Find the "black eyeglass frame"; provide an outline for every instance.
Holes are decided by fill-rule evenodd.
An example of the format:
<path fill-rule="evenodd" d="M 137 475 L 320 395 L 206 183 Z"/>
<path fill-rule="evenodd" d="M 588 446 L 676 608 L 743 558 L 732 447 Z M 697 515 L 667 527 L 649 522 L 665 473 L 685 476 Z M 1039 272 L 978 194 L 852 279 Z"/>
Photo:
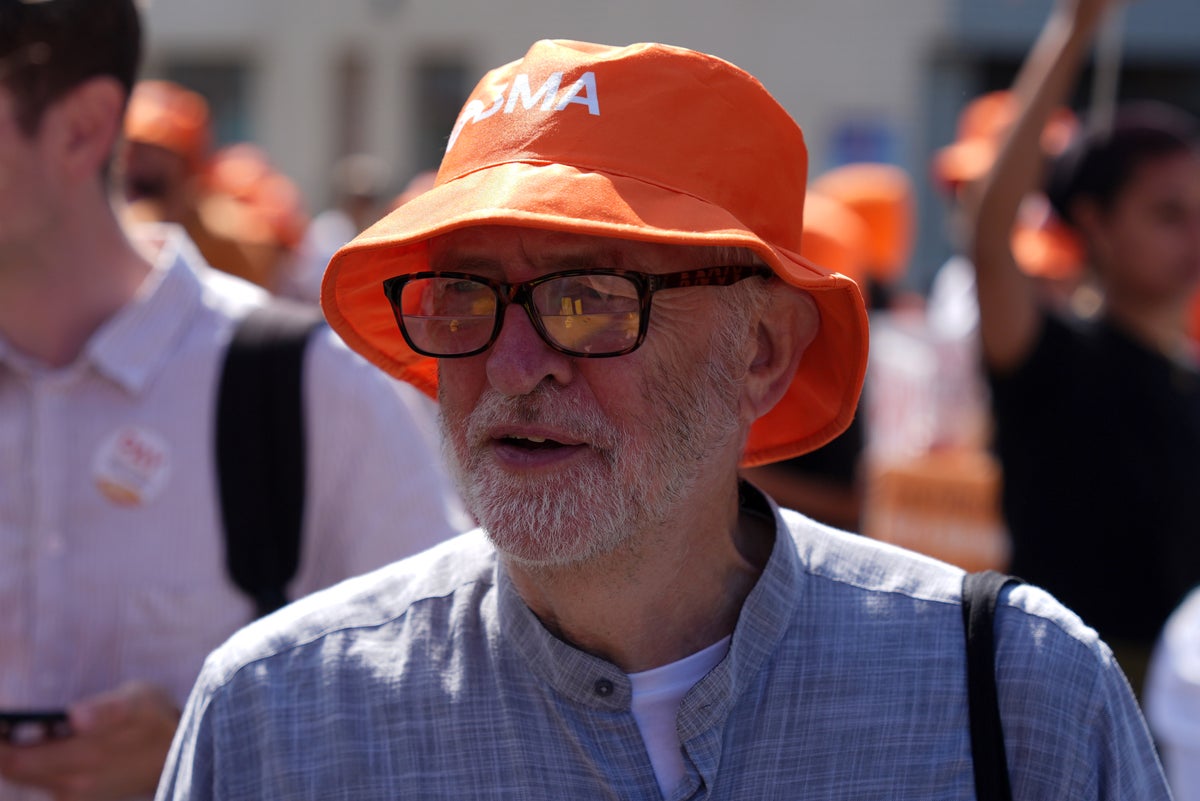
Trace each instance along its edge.
<path fill-rule="evenodd" d="M 508 306 L 515 303 L 523 308 L 540 338 L 553 350 L 575 358 L 606 358 L 625 355 L 637 349 L 644 341 L 648 329 L 652 295 L 661 290 L 709 286 L 729 286 L 752 277 L 770 278 L 774 273 L 764 265 L 718 265 L 673 273 L 657 274 L 617 269 L 576 269 L 553 272 L 525 282 L 507 283 L 474 274 L 450 271 L 424 271 L 395 276 L 381 282 L 403 337 L 410 348 L 419 354 L 434 358 L 463 358 L 477 355 L 489 349 L 498 338 Z M 629 280 L 637 288 L 639 321 L 637 337 L 628 347 L 614 352 L 592 353 L 572 350 L 555 343 L 543 324 L 540 313 L 533 304 L 532 292 L 537 286 L 556 279 L 592 275 L 616 276 Z M 446 354 L 433 353 L 418 346 L 411 339 L 404 323 L 401 296 L 404 286 L 412 281 L 430 278 L 447 278 L 471 280 L 492 289 L 497 299 L 492 333 L 481 347 L 464 353 Z"/>

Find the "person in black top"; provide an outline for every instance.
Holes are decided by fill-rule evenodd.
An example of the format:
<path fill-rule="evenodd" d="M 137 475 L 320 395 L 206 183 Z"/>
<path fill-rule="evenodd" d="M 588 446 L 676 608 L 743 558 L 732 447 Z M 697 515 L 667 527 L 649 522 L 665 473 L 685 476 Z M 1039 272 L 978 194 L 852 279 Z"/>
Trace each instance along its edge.
<path fill-rule="evenodd" d="M 1134 686 L 1139 687 L 1150 647 L 1167 615 L 1200 576 L 1200 361 L 1187 334 L 1187 309 L 1200 275 L 1200 126 L 1180 110 L 1146 104 L 1122 107 L 1113 119 L 1091 127 L 1056 161 L 1046 178 L 1046 191 L 1057 212 L 1084 237 L 1090 269 L 1105 298 L 1102 310 L 1089 321 L 1059 317 L 1040 304 L 1031 281 L 1014 266 L 1009 237 L 1021 198 L 1037 186 L 1043 168 L 1037 140 L 1052 110 L 1064 101 L 1098 26 L 1116 0 L 1060 0 L 1015 82 L 1022 109 L 989 175 L 975 187 L 970 201 L 974 235 L 970 253 L 977 272 L 983 354 L 991 382 L 996 425 L 996 446 L 1004 472 L 1003 510 L 1014 541 L 1013 572 L 1052 591 L 1111 643 Z"/>

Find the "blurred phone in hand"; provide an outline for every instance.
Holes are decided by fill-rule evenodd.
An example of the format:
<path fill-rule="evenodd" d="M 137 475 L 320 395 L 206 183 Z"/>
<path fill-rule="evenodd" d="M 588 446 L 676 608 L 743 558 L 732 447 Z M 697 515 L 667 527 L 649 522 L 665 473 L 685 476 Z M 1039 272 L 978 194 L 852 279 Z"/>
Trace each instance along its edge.
<path fill-rule="evenodd" d="M 69 736 L 72 733 L 67 712 L 63 710 L 18 710 L 6 711 L 0 710 L 0 742 L 16 745 L 35 745 Z"/>

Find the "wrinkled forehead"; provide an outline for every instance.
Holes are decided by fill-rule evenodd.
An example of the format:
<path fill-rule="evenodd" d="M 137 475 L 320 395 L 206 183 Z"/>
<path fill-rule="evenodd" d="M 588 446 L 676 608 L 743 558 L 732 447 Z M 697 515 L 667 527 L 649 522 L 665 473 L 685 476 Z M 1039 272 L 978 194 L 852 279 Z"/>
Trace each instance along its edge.
<path fill-rule="evenodd" d="M 709 266 L 728 248 L 670 244 L 514 226 L 474 226 L 454 230 L 432 238 L 428 242 L 429 269 L 490 272 L 512 270 L 547 272 L 555 270 L 601 268 L 634 270 L 651 273 L 678 271 Z"/>

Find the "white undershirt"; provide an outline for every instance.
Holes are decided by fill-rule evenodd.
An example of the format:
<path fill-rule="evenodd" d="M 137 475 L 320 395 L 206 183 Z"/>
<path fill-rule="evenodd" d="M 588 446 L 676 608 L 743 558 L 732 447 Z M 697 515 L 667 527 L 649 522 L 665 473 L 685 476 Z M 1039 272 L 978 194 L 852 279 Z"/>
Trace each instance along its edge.
<path fill-rule="evenodd" d="M 726 637 L 713 645 L 675 662 L 645 671 L 628 675 L 632 686 L 632 712 L 638 725 L 661 791 L 667 797 L 683 778 L 686 772 L 676 726 L 678 710 L 684 695 L 724 658 L 729 649 L 730 637 Z"/>

